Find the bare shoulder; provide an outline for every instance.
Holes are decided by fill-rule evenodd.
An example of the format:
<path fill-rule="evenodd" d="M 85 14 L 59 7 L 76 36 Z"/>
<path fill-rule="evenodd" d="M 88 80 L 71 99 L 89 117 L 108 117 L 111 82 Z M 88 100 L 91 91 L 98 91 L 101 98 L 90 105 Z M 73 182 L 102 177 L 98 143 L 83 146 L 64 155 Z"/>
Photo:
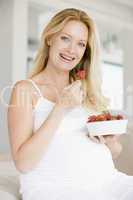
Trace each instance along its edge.
<path fill-rule="evenodd" d="M 22 102 L 24 104 L 28 103 L 28 104 L 32 102 L 32 96 L 33 90 L 32 86 L 30 82 L 26 80 L 19 80 L 21 81 L 17 81 L 12 87 L 11 97 L 10 100 L 10 104 L 16 104 L 21 106 Z"/>
<path fill-rule="evenodd" d="M 25 80 L 21 80 L 19 81 L 18 81 L 14 84 L 13 89 L 17 89 L 18 91 L 18 89 L 31 90 L 32 86 L 31 88 L 31 83 L 29 81 Z"/>

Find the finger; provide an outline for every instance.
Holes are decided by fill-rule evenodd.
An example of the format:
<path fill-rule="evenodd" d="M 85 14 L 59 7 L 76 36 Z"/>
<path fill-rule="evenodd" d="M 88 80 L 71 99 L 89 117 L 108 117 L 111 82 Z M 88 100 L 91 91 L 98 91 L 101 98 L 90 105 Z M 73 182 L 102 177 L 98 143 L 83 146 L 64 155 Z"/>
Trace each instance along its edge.
<path fill-rule="evenodd" d="M 78 81 L 74 81 L 74 82 L 65 87 L 64 88 L 64 89 L 68 89 L 72 87 L 76 84 L 78 84 L 76 82 Z"/>
<path fill-rule="evenodd" d="M 77 80 L 75 81 L 69 85 L 73 87 L 74 86 L 80 86 L 82 84 L 81 81 L 82 80 Z"/>
<path fill-rule="evenodd" d="M 119 139 L 121 135 L 113 135 L 118 139 Z"/>
<path fill-rule="evenodd" d="M 112 139 L 116 138 L 115 135 L 104 135 L 104 138 L 107 139 Z"/>
<path fill-rule="evenodd" d="M 119 140 L 117 139 L 121 136 L 115 135 L 107 135 L 105 136 L 106 140 L 110 140 L 114 141 Z"/>
<path fill-rule="evenodd" d="M 79 95 L 82 99 L 83 97 L 83 91 L 81 89 L 79 92 Z"/>
<path fill-rule="evenodd" d="M 72 82 L 74 83 L 67 85 L 69 86 L 64 87 L 65 92 L 67 90 L 73 90 L 78 88 L 81 87 L 81 81 L 79 80 L 77 81 Z"/>
<path fill-rule="evenodd" d="M 89 136 L 92 141 L 98 143 L 99 143 L 99 139 L 95 136 Z"/>
<path fill-rule="evenodd" d="M 70 83 L 68 86 L 64 87 L 64 90 L 67 90 L 71 88 L 72 86 Z"/>
<path fill-rule="evenodd" d="M 72 88 L 81 88 L 82 84 L 80 80 L 76 81 L 75 82 L 71 84 Z"/>
<path fill-rule="evenodd" d="M 105 136 L 98 136 L 100 143 L 101 143 L 105 144 L 106 142 L 106 141 L 104 137 Z"/>
<path fill-rule="evenodd" d="M 112 141 L 113 140 L 114 141 L 118 141 L 120 137 L 120 135 L 113 135 Z"/>
<path fill-rule="evenodd" d="M 81 80 L 76 80 L 74 83 L 74 84 L 79 85 L 83 84 L 82 83 Z"/>

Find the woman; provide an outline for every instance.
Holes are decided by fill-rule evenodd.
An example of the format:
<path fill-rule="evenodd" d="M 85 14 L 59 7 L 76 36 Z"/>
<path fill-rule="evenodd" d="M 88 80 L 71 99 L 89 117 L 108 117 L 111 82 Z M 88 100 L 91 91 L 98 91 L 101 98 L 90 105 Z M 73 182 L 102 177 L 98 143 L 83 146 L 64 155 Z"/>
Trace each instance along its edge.
<path fill-rule="evenodd" d="M 101 82 L 99 74 L 99 43 L 98 36 L 94 22 L 85 12 L 75 9 L 65 9 L 54 16 L 44 30 L 42 37 L 41 45 L 36 60 L 34 70 L 29 79 L 20 81 L 16 83 L 13 89 L 9 109 L 8 116 L 11 148 L 14 161 L 16 167 L 20 173 L 20 190 L 23 200 L 70 200 L 74 199 L 79 200 L 97 199 L 104 200 L 131 200 L 133 197 L 133 178 L 119 172 L 115 168 L 112 158 L 117 157 L 121 150 L 121 146 L 116 136 L 108 136 L 99 138 L 99 142 L 95 142 L 98 138 L 89 138 L 86 127 L 86 123 L 88 116 L 94 113 L 98 113 L 107 108 L 107 100 L 102 96 L 101 89 Z M 81 70 L 86 73 L 83 80 L 78 80 Z"/>

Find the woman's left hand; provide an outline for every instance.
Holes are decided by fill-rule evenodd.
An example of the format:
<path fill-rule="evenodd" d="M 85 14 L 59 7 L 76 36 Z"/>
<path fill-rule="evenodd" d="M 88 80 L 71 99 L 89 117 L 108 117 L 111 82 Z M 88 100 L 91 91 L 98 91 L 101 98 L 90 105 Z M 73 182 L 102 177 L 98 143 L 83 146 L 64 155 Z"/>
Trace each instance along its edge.
<path fill-rule="evenodd" d="M 102 136 L 89 136 L 91 140 L 97 143 L 102 143 L 107 144 L 105 145 L 111 144 L 115 142 L 118 142 L 120 135 L 102 135 L 104 136 L 100 135 Z"/>
<path fill-rule="evenodd" d="M 106 144 L 107 145 L 114 144 L 115 142 L 119 142 L 120 135 L 105 135 L 103 136 L 99 136 L 102 137 L 98 139 L 100 139 L 100 142 L 102 142 Z"/>
<path fill-rule="evenodd" d="M 122 150 L 122 146 L 120 142 L 119 141 L 120 135 L 105 135 L 103 136 L 90 136 L 90 139 L 95 142 L 98 143 L 102 143 L 106 145 L 107 145 L 107 146 L 110 150 L 112 154 L 113 159 L 117 158 L 120 153 Z"/>

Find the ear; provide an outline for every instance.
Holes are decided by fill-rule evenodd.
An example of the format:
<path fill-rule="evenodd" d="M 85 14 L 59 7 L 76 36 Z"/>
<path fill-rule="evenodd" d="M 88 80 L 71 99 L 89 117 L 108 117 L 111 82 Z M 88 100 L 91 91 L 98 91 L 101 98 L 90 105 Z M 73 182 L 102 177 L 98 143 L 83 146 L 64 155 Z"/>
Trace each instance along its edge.
<path fill-rule="evenodd" d="M 52 40 L 51 39 L 47 39 L 47 45 L 50 46 L 51 46 L 52 42 Z"/>
<path fill-rule="evenodd" d="M 49 47 L 50 45 L 50 41 L 48 39 L 47 44 Z"/>

